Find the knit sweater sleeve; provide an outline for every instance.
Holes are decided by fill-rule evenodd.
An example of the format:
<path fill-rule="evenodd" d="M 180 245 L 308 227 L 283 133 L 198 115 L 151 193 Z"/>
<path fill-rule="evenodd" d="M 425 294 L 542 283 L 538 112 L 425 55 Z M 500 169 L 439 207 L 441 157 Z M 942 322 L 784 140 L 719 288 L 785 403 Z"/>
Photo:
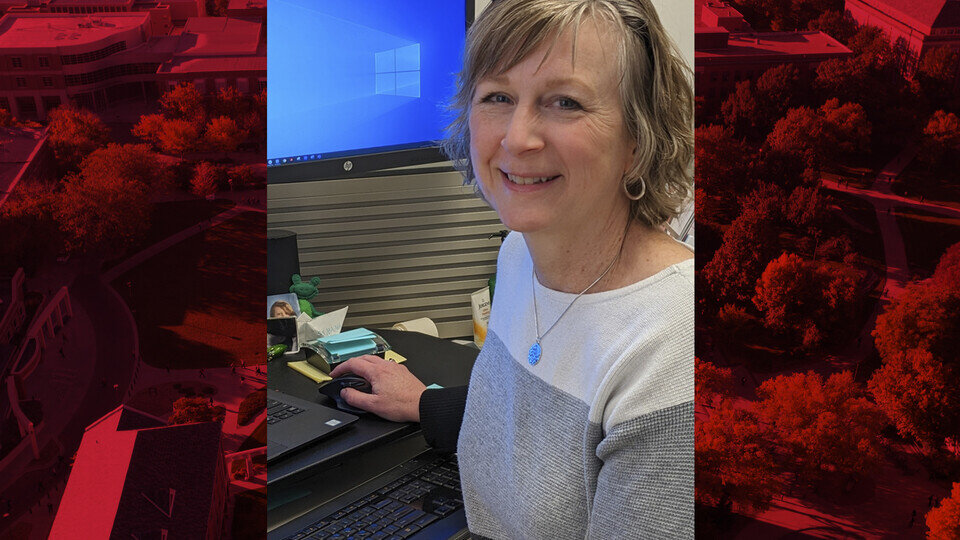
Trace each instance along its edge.
<path fill-rule="evenodd" d="M 685 402 L 648 413 L 620 423 L 607 433 L 597 448 L 596 455 L 601 464 L 588 527 L 587 538 L 694 538 L 694 414 L 692 402 Z"/>
<path fill-rule="evenodd" d="M 422 432 L 427 442 L 435 449 L 445 452 L 456 452 L 457 442 L 464 415 L 468 386 L 458 386 L 446 388 L 425 390 L 421 396 L 419 407 Z"/>

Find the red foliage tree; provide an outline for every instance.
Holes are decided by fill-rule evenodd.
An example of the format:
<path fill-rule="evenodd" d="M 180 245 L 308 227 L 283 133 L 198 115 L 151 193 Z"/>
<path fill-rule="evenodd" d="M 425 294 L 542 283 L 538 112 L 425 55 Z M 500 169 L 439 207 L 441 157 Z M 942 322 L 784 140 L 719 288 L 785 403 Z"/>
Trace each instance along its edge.
<path fill-rule="evenodd" d="M 3 232 L 3 239 L 0 243 L 0 269 L 12 271 L 21 266 L 31 273 L 47 258 L 59 250 L 62 242 L 55 216 L 55 210 L 58 204 L 58 198 L 53 184 L 45 182 L 21 182 L 5 203 L 0 208 L 0 228 Z"/>
<path fill-rule="evenodd" d="M 933 450 L 941 445 L 945 437 L 960 433 L 960 393 L 955 386 L 960 370 L 953 368 L 923 349 L 909 349 L 884 359 L 883 365 L 876 371 L 867 384 L 878 405 L 894 423 L 901 434 L 913 437 Z"/>
<path fill-rule="evenodd" d="M 842 10 L 831 10 L 822 12 L 816 19 L 810 20 L 807 26 L 807 30 L 818 30 L 823 32 L 843 43 L 847 44 L 857 31 L 857 22 L 848 13 Z"/>
<path fill-rule="evenodd" d="M 181 84 L 164 93 L 160 98 L 160 107 L 166 118 L 187 120 L 196 124 L 202 124 L 207 116 L 202 95 L 196 87 L 190 84 Z"/>
<path fill-rule="evenodd" d="M 111 178 L 140 182 L 149 188 L 148 192 L 162 191 L 170 187 L 170 176 L 167 169 L 163 167 L 157 156 L 147 145 L 137 144 L 109 145 L 92 153 L 82 162 L 80 174 L 86 178 L 100 177 L 107 181 Z"/>
<path fill-rule="evenodd" d="M 957 540 L 960 536 L 960 482 L 954 482 L 952 487 L 951 496 L 942 500 L 939 505 L 930 510 L 926 515 L 926 523 L 929 529 L 927 536 L 928 540 Z"/>
<path fill-rule="evenodd" d="M 839 265 L 817 263 L 804 260 L 793 254 L 785 253 L 767 265 L 756 285 L 756 293 L 753 299 L 754 305 L 764 314 L 764 323 L 767 328 L 792 337 L 796 343 L 806 349 L 814 349 L 833 332 L 838 332 L 846 329 L 856 310 L 858 295 L 857 283 L 860 276 L 855 270 Z"/>
<path fill-rule="evenodd" d="M 213 195 L 217 190 L 221 172 L 218 167 L 208 162 L 199 162 L 195 168 L 195 173 L 191 181 L 191 192 L 200 197 L 207 197 Z"/>
<path fill-rule="evenodd" d="M 855 382 L 849 372 L 835 373 L 825 381 L 815 371 L 775 377 L 766 381 L 758 388 L 759 401 L 756 406 L 758 417 L 772 428 L 775 440 L 784 446 L 801 474 L 807 474 L 809 479 L 815 479 L 826 471 L 849 475 L 862 475 L 870 472 L 880 461 L 879 433 L 883 415 L 863 394 L 863 388 Z"/>
<path fill-rule="evenodd" d="M 732 395 L 733 382 L 731 369 L 716 366 L 710 362 L 701 360 L 696 356 L 695 361 L 695 398 L 698 405 L 712 406 L 716 398 L 722 398 Z"/>
<path fill-rule="evenodd" d="M 182 157 L 185 152 L 199 150 L 200 135 L 200 131 L 195 124 L 189 121 L 181 119 L 168 119 L 163 122 L 163 127 L 159 137 L 160 147 L 164 152 L 177 155 Z"/>
<path fill-rule="evenodd" d="M 933 286 L 946 289 L 951 289 L 960 288 L 960 241 L 947 249 L 940 259 L 932 277 Z"/>
<path fill-rule="evenodd" d="M 776 186 L 766 185 L 752 192 L 742 205 L 743 213 L 734 220 L 724 233 L 722 243 L 702 272 L 710 287 L 714 298 L 720 303 L 735 302 L 745 302 L 752 296 L 755 284 L 767 263 L 777 252 L 777 222 L 779 215 L 779 208 L 782 204 L 782 193 Z"/>
<path fill-rule="evenodd" d="M 922 146 L 919 155 L 920 159 L 927 164 L 928 168 L 935 168 L 953 164 L 960 151 L 960 119 L 955 114 L 946 112 L 938 109 L 929 119 L 923 131 Z"/>
<path fill-rule="evenodd" d="M 227 153 L 236 150 L 239 145 L 243 142 L 247 135 L 247 132 L 239 127 L 236 121 L 229 117 L 225 116 L 222 116 L 211 119 L 207 125 L 205 135 L 205 139 L 209 147 L 214 150 Z"/>
<path fill-rule="evenodd" d="M 173 403 L 173 413 L 170 418 L 168 423 L 171 425 L 213 421 L 222 422 L 225 416 L 225 408 L 222 406 L 214 406 L 209 403 L 208 399 L 201 397 L 183 397 Z"/>
<path fill-rule="evenodd" d="M 65 170 L 70 170 L 77 166 L 84 157 L 105 144 L 109 141 L 109 130 L 97 115 L 87 110 L 68 104 L 53 109 L 49 114 L 48 140 L 57 160 Z"/>
<path fill-rule="evenodd" d="M 132 130 L 133 135 L 150 144 L 158 148 L 161 148 L 161 136 L 163 129 L 165 120 L 163 116 L 159 114 L 142 115 L 139 120 Z"/>
<path fill-rule="evenodd" d="M 122 177 L 114 178 L 97 175 L 90 177 L 75 175 L 67 178 L 56 212 L 61 228 L 67 237 L 71 251 L 103 254 L 116 252 L 132 244 L 143 235 L 148 228 L 151 209 L 147 186 L 142 182 Z"/>
<path fill-rule="evenodd" d="M 774 495 L 782 491 L 772 445 L 764 428 L 750 411 L 735 408 L 730 402 L 724 402 L 703 421 L 698 421 L 695 428 L 696 476 L 695 490 L 697 502 L 708 505 L 733 506 L 745 511 L 758 511 L 768 508 Z"/>

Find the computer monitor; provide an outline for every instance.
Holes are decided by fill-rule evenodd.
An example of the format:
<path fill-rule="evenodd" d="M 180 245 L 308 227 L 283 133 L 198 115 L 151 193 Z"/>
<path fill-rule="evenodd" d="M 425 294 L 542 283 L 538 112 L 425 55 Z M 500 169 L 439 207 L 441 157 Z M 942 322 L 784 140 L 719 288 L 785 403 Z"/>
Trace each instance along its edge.
<path fill-rule="evenodd" d="M 271 183 L 307 179 L 342 178 L 366 174 L 372 171 L 444 160 L 437 144 L 451 118 L 445 107 L 455 91 L 455 77 L 461 66 L 465 32 L 473 17 L 474 0 L 273 0 L 269 5 L 268 31 L 269 69 L 267 158 Z"/>

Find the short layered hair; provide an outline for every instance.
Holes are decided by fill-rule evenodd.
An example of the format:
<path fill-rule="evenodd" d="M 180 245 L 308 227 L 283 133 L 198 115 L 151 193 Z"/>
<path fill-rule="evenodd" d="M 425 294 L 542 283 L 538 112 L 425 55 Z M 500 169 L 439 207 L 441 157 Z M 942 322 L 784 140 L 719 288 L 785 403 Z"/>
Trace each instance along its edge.
<path fill-rule="evenodd" d="M 548 56 L 561 34 L 568 28 L 574 32 L 574 50 L 580 24 L 589 19 L 608 22 L 616 32 L 621 108 L 628 135 L 636 146 L 633 163 L 623 179 L 628 191 L 635 195 L 644 192 L 640 200 L 630 200 L 631 215 L 642 223 L 657 227 L 679 214 L 692 192 L 693 124 L 693 93 L 690 81 L 690 69 L 663 28 L 655 9 L 648 0 L 495 0 L 477 19 L 468 32 L 464 56 L 464 63 L 450 107 L 455 115 L 443 144 L 444 151 L 462 173 L 466 184 L 476 182 L 470 155 L 470 109 L 478 82 L 485 76 L 503 74 L 546 43 Z"/>

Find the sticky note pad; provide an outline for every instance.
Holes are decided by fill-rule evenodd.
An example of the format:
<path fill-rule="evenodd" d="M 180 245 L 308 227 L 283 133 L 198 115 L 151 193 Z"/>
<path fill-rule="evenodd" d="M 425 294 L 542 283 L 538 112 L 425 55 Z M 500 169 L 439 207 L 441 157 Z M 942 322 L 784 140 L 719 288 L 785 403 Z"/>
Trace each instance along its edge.
<path fill-rule="evenodd" d="M 392 350 L 389 350 L 384 353 L 384 358 L 399 364 L 405 362 L 406 358 Z"/>
<path fill-rule="evenodd" d="M 324 373 L 311 364 L 304 360 L 305 361 L 289 362 L 287 366 L 306 376 L 315 382 L 319 383 L 332 380 L 330 376 Z"/>

